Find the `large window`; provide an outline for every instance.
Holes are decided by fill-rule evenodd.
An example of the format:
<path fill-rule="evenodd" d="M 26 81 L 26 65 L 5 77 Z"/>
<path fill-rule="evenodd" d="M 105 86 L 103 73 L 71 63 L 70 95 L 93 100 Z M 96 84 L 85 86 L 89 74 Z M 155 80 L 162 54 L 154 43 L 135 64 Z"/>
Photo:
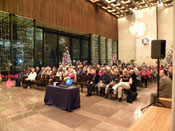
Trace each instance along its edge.
<path fill-rule="evenodd" d="M 34 25 L 33 20 L 24 18 L 22 17 L 18 17 L 14 16 L 13 19 L 13 61 L 13 68 L 16 70 L 20 70 L 25 67 L 33 67 L 34 63 L 34 58 L 33 54 L 34 48 L 34 36 L 33 38 L 34 32 Z"/>
<path fill-rule="evenodd" d="M 72 62 L 75 63 L 80 61 L 80 39 L 77 38 L 73 38 L 72 41 Z"/>
<path fill-rule="evenodd" d="M 90 49 L 88 40 L 89 36 L 88 35 L 84 36 L 62 32 L 63 31 L 56 31 L 40 27 L 34 28 L 34 21 L 31 19 L 13 15 L 7 14 L 9 13 L 0 12 L 0 72 L 8 71 L 8 63 L 12 63 L 12 67 L 10 67 L 13 71 L 17 71 L 21 70 L 25 67 L 34 67 L 34 65 L 41 67 L 44 66 L 57 66 L 62 63 L 63 54 L 66 48 L 68 49 L 71 57 L 72 63 L 76 63 L 80 61 L 86 63 L 90 62 L 89 59 L 90 54 L 89 53 Z M 34 36 L 35 33 L 35 38 Z"/>
<path fill-rule="evenodd" d="M 81 43 L 81 61 L 86 64 L 88 63 L 89 57 L 89 44 L 88 40 L 82 40 Z"/>
<path fill-rule="evenodd" d="M 10 43 L 11 45 L 10 40 L 10 18 L 8 13 L 0 12 L 0 72 L 3 71 L 7 71 L 8 69 L 7 63 L 11 62 L 10 59 Z"/>
<path fill-rule="evenodd" d="M 62 64 L 63 53 L 64 53 L 66 47 L 67 47 L 69 51 L 70 38 L 68 36 L 64 36 L 60 35 L 59 38 L 59 46 L 58 50 L 60 51 L 58 51 L 59 57 L 59 64 Z"/>
<path fill-rule="evenodd" d="M 36 37 L 35 41 L 36 39 L 35 44 L 35 62 L 36 66 L 37 66 L 41 67 L 43 64 L 43 30 L 40 28 L 36 28 Z"/>
<path fill-rule="evenodd" d="M 45 32 L 44 35 L 45 39 L 44 37 L 45 40 L 44 45 L 44 66 L 49 66 L 53 67 L 54 66 L 58 66 L 58 62 L 57 57 L 58 53 L 57 46 L 57 34 L 52 32 Z"/>

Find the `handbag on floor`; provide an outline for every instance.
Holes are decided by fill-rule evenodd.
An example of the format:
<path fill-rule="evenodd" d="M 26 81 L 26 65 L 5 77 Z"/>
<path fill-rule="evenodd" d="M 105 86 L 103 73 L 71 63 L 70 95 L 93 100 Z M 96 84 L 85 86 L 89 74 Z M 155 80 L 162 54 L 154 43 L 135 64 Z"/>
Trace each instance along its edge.
<path fill-rule="evenodd" d="M 131 103 L 137 99 L 137 97 L 138 93 L 136 92 L 134 92 L 130 90 L 128 93 L 128 95 L 126 101 L 129 103 Z"/>

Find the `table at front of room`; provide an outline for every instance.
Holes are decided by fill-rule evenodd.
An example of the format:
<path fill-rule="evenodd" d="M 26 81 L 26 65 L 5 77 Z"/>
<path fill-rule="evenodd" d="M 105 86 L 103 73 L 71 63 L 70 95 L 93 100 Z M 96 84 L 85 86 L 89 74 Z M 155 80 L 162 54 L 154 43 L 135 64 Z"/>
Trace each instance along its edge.
<path fill-rule="evenodd" d="M 65 88 L 57 86 L 48 85 L 46 91 L 44 101 L 46 105 L 52 105 L 58 107 L 62 109 L 70 112 L 74 109 L 80 108 L 80 95 L 79 88 L 77 87 L 69 88 Z"/>
<path fill-rule="evenodd" d="M 151 106 L 143 115 L 143 116 L 134 123 L 133 124 L 129 129 L 129 131 L 171 131 L 171 119 L 172 121 L 171 113 L 171 109 L 167 108 Z"/>

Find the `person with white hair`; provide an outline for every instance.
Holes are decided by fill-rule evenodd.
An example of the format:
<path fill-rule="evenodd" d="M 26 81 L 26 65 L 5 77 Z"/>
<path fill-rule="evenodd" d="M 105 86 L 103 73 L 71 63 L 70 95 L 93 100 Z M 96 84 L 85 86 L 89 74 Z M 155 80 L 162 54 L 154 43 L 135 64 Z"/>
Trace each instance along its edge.
<path fill-rule="evenodd" d="M 49 75 L 50 76 L 52 72 L 50 67 L 48 66 L 44 69 L 46 69 L 45 72 L 44 76 L 45 75 Z"/>
<path fill-rule="evenodd" d="M 27 85 L 27 86 L 23 88 L 28 88 L 26 87 L 30 88 L 33 80 L 34 81 L 35 81 L 37 74 L 35 71 L 35 68 L 33 68 L 32 67 L 31 72 L 25 80 Z"/>
<path fill-rule="evenodd" d="M 44 75 L 45 71 L 45 67 L 42 67 L 40 73 L 39 71 L 39 75 Z"/>
<path fill-rule="evenodd" d="M 68 79 L 74 79 L 75 76 L 74 71 L 72 68 L 70 68 L 66 75 L 66 78 L 65 76 L 64 81 Z"/>
<path fill-rule="evenodd" d="M 125 89 L 130 89 L 130 85 L 131 86 L 133 81 L 132 80 L 132 79 L 129 74 L 127 70 L 128 69 L 124 69 L 123 71 L 123 75 L 120 80 L 120 82 L 112 87 L 113 91 L 114 89 L 114 95 L 112 96 L 116 98 L 117 97 L 117 93 L 118 93 L 118 97 L 119 103 L 122 99 L 122 90 Z"/>

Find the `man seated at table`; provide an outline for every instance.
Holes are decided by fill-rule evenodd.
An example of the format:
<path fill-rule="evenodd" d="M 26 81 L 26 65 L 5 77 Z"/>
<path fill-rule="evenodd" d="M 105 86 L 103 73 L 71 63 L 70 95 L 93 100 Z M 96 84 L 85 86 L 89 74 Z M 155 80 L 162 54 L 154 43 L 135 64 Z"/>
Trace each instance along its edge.
<path fill-rule="evenodd" d="M 35 68 L 33 68 L 32 67 L 31 72 L 25 80 L 27 82 L 24 82 L 28 85 L 25 87 L 23 88 L 28 88 L 26 87 L 30 88 L 33 80 L 34 82 L 35 80 L 37 75 L 35 71 Z"/>
<path fill-rule="evenodd" d="M 172 97 L 172 83 L 171 79 L 167 76 L 167 71 L 163 70 L 160 70 L 160 82 L 159 93 L 159 97 L 170 98 Z M 151 95 L 150 104 L 157 102 L 156 101 L 157 94 L 156 93 L 152 93 Z"/>

